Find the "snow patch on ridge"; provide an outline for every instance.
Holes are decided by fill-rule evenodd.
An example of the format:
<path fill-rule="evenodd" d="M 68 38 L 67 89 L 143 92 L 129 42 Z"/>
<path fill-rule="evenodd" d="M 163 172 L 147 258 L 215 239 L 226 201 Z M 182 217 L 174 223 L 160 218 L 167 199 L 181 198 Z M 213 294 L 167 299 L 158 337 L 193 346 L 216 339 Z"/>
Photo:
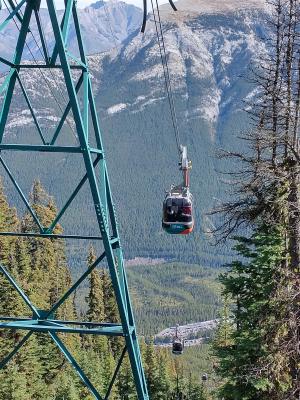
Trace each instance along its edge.
<path fill-rule="evenodd" d="M 123 103 L 119 103 L 119 104 L 114 105 L 110 107 L 107 109 L 107 113 L 110 115 L 117 113 L 127 108 L 127 104 Z"/>
<path fill-rule="evenodd" d="M 217 89 L 216 89 L 209 94 L 207 94 L 203 99 L 203 103 L 198 109 L 194 110 L 194 114 L 196 112 L 195 111 L 199 110 L 199 114 L 205 119 L 211 123 L 213 124 L 216 123 L 219 115 L 219 106 L 221 99 L 221 91 Z"/>

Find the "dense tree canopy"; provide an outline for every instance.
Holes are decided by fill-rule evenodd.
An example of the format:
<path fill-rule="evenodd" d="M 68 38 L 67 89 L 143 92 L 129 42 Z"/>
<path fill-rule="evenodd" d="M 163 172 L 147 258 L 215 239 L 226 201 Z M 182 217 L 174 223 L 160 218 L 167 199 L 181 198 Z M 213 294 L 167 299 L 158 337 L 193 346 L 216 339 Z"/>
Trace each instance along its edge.
<path fill-rule="evenodd" d="M 84 386 L 48 334 L 32 334 L 30 339 L 17 354 L 0 373 L 0 398 L 7 400 L 31 400 L 35 399 L 76 400 L 82 399 L 91 400 L 92 396 Z M 60 297 L 72 283 L 72 279 L 67 261 L 64 241 L 59 239 L 0 237 L 0 263 L 8 270 L 31 300 L 39 309 L 48 310 Z M 124 344 L 123 339 L 108 339 L 107 337 L 87 335 L 80 337 L 73 334 L 59 334 L 61 339 L 86 372 L 90 380 L 102 394 L 106 392 Z M 142 353 L 151 399 L 170 399 L 176 389 L 176 372 L 170 352 L 159 350 L 151 344 L 142 343 Z M 85 311 L 80 317 L 88 321 L 119 321 L 118 312 L 113 289 L 107 268 L 94 269 L 89 278 Z M 37 228 L 32 216 L 26 213 L 22 218 L 18 218 L 14 209 L 9 206 L 1 185 L 0 188 L 0 223 L 2 231 L 13 231 L 34 232 Z M 2 274 L 0 274 L 0 300 L 2 316 L 31 316 L 31 312 Z M 53 220 L 56 210 L 54 199 L 47 194 L 40 182 L 36 181 L 33 185 L 30 197 L 31 205 L 40 221 L 45 225 Z M 129 360 L 126 358 L 110 396 L 111 399 L 136 399 L 135 389 Z M 2 360 L 24 335 L 14 331 L 0 330 L 0 359 Z M 65 304 L 59 308 L 55 315 L 56 319 L 75 320 L 79 317 L 72 295 Z M 198 387 L 196 382 L 189 382 L 183 374 L 179 379 L 182 391 L 197 393 Z M 87 265 L 91 265 L 95 259 L 94 249 L 90 247 Z M 62 233 L 62 227 L 56 226 L 56 233 Z M 203 397 L 192 397 L 201 400 Z"/>

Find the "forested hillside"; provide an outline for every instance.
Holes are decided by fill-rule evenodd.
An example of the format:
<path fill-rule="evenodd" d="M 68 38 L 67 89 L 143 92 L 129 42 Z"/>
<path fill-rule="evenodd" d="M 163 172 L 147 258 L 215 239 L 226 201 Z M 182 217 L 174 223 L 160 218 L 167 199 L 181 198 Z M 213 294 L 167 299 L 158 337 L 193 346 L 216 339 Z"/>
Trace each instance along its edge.
<path fill-rule="evenodd" d="M 198 265 L 192 265 L 173 263 L 171 264 L 167 263 L 160 265 L 138 266 L 127 267 L 128 276 L 139 332 L 147 336 L 156 334 L 167 327 L 178 324 L 182 325 L 187 323 L 210 320 L 216 318 L 221 307 L 220 286 L 217 282 L 217 277 L 220 271 L 204 268 Z"/>
<path fill-rule="evenodd" d="M 164 234 L 161 229 L 161 209 L 165 191 L 171 184 L 180 182 L 177 154 L 168 105 L 165 97 L 163 75 L 154 27 L 150 18 L 145 35 L 135 32 L 126 39 L 120 49 L 89 58 L 100 116 L 106 154 L 126 258 L 133 258 L 137 256 L 156 257 L 208 265 L 219 266 L 227 259 L 228 251 L 226 247 L 212 248 L 209 243 L 211 236 L 206 232 L 215 225 L 206 213 L 225 196 L 222 176 L 216 173 L 224 168 L 215 157 L 216 150 L 222 146 L 237 148 L 241 144 L 236 141 L 236 135 L 249 127 L 249 117 L 242 111 L 244 99 L 253 95 L 255 87 L 246 79 L 250 64 L 255 65 L 257 50 L 262 46 L 260 38 L 268 33 L 268 26 L 264 23 L 266 16 L 263 1 L 242 2 L 236 10 L 228 0 L 221 12 L 214 12 L 208 7 L 201 7 L 201 13 L 189 12 L 190 2 L 178 2 L 179 14 L 164 14 L 163 21 L 167 51 L 182 144 L 188 144 L 189 155 L 193 163 L 191 178 L 191 190 L 195 198 L 196 224 L 194 234 L 188 239 L 184 237 L 176 238 Z M 18 154 L 16 158 L 6 160 L 18 179 L 21 170 L 39 160 L 39 171 L 29 168 L 26 177 L 22 182 L 24 190 L 29 191 L 32 180 L 39 176 L 50 193 L 55 196 L 60 207 L 75 185 L 75 178 L 80 179 L 82 172 L 81 160 L 75 156 L 70 157 L 54 156 L 48 164 L 44 158 L 37 155 L 30 159 L 25 155 Z M 49 137 L 57 122 L 55 115 L 59 114 L 59 109 L 48 86 L 44 84 L 38 71 L 35 77 L 24 71 L 24 77 L 40 122 Z M 32 122 L 23 98 L 16 96 L 14 100 L 15 114 L 9 121 L 5 142 L 12 142 L 22 139 L 24 143 L 38 137 L 32 128 Z M 66 215 L 63 222 L 66 232 L 90 229 L 93 209 L 81 206 L 86 203 L 87 192 L 83 191 L 71 214 Z M 61 103 L 65 103 L 66 94 L 59 71 L 54 71 L 47 78 L 50 86 Z M 77 143 L 70 128 L 73 119 L 70 115 L 69 124 L 65 123 L 65 135 L 60 144 L 72 144 Z M 41 93 L 50 100 L 45 108 L 41 108 Z M 68 179 L 61 173 L 62 165 L 68 170 Z M 73 249 L 73 257 L 81 253 L 81 249 Z"/>
<path fill-rule="evenodd" d="M 18 353 L 0 373 L 0 399 L 11 400 L 66 400 L 93 399 L 48 334 L 33 334 Z M 49 239 L 0 237 L 0 262 L 14 278 L 27 296 L 40 309 L 49 309 L 66 290 L 72 282 L 70 271 L 66 260 L 65 245 L 61 239 Z M 191 400 L 206 399 L 205 390 L 198 378 L 190 374 L 190 370 L 177 360 L 172 358 L 169 351 L 155 349 L 151 343 L 147 345 L 142 343 L 142 350 L 147 380 L 151 399 L 174 399 L 178 381 L 181 392 Z M 123 348 L 123 339 L 91 335 L 57 334 L 64 344 L 87 373 L 89 379 L 101 393 L 106 392 L 115 367 Z M 76 311 L 74 295 L 55 314 L 55 319 L 77 320 L 83 317 L 88 321 L 115 321 L 119 320 L 116 304 L 108 272 L 103 269 L 94 270 L 90 276 L 85 300 L 86 304 L 84 316 Z M 0 274 L 0 286 L 1 318 L 12 316 L 23 318 L 31 318 L 31 312 L 2 273 Z M 0 231 L 33 231 L 35 227 L 31 215 L 18 216 L 14 208 L 10 207 L 1 185 L 0 190 Z M 36 181 L 33 186 L 30 197 L 32 207 L 43 223 L 49 222 L 56 211 L 55 202 L 45 191 L 40 182 Z M 116 383 L 111 392 L 110 399 L 136 399 L 135 390 L 129 364 L 127 359 L 120 372 Z M 2 362 L 12 349 L 26 334 L 21 331 L 0 330 L 0 359 Z M 87 266 L 94 262 L 94 250 L 90 247 Z M 54 233 L 61 233 L 62 229 L 59 225 Z"/>

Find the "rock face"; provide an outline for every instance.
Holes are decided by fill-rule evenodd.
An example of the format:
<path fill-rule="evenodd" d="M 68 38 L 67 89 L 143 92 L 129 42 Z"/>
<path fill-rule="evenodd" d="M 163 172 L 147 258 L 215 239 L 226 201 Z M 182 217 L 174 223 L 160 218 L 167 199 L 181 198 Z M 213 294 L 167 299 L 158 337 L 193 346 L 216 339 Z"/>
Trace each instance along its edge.
<path fill-rule="evenodd" d="M 174 13 L 167 4 L 162 7 L 164 36 L 181 140 L 182 144 L 187 144 L 193 167 L 191 179 L 196 211 L 196 228 L 194 234 L 187 238 L 170 237 L 163 233 L 160 226 L 161 206 L 164 190 L 181 179 L 177 167 L 178 159 L 168 104 L 165 93 L 163 71 L 153 22 L 150 14 L 145 35 L 140 35 L 138 28 L 141 22 L 141 11 L 123 3 L 107 3 L 114 17 L 113 34 L 109 35 L 109 27 L 102 32 L 103 17 L 96 23 L 99 13 L 105 13 L 101 4 L 87 8 L 79 13 L 89 53 L 113 45 L 112 36 L 116 36 L 121 46 L 108 52 L 90 57 L 90 64 L 101 120 L 114 194 L 120 216 L 120 223 L 126 256 L 130 258 L 139 257 L 149 257 L 200 262 L 204 264 L 220 265 L 224 260 L 227 250 L 211 248 L 206 239 L 210 236 L 205 232 L 214 224 L 205 213 L 218 201 L 224 198 L 223 176 L 216 171 L 225 169 L 215 157 L 216 150 L 221 147 L 233 148 L 242 146 L 235 137 L 249 128 L 249 120 L 243 109 L 243 101 L 254 96 L 257 89 L 245 79 L 265 48 L 260 37 L 269 36 L 266 15 L 269 11 L 262 0 L 239 1 L 235 0 L 179 0 L 177 6 L 181 11 Z M 25 81 L 42 124 L 53 130 L 58 111 L 48 85 L 41 89 L 41 77 L 37 75 L 27 75 Z M 32 123 L 21 97 L 16 96 L 14 103 L 16 112 L 11 119 L 7 137 L 23 134 L 32 135 Z M 63 105 L 66 94 L 61 78 L 55 70 L 47 79 Z M 57 161 L 57 166 L 64 162 L 74 174 L 80 170 L 71 158 Z M 84 221 L 83 216 L 76 216 L 69 220 L 70 230 Z M 50 192 L 56 195 L 54 181 L 47 181 Z M 66 143 L 75 139 L 66 126 Z M 63 183 L 63 190 L 69 193 L 74 185 Z M 35 176 L 33 171 L 27 175 L 28 185 Z M 92 218 L 91 210 L 87 210 L 86 221 Z M 49 95 L 50 100 L 43 106 L 43 99 Z M 65 197 L 59 191 L 58 198 Z M 8 34 L 8 43 L 12 43 Z"/>
<path fill-rule="evenodd" d="M 119 2 L 111 1 L 107 2 L 99 1 L 86 8 L 79 10 L 79 17 L 82 28 L 83 37 L 87 53 L 92 54 L 102 52 L 120 46 L 125 39 L 133 32 L 137 30 L 141 23 L 142 12 L 139 8 L 124 2 Z M 14 47 L 16 41 L 18 30 L 14 23 L 10 23 L 0 35 L 0 55 L 9 59 L 13 56 Z M 44 31 L 47 39 L 50 44 L 49 48 L 52 49 L 53 37 L 52 28 L 49 19 L 48 11 L 41 8 L 40 13 Z M 41 44 L 34 41 L 33 37 L 29 34 L 27 43 L 33 54 L 38 60 L 42 58 L 39 48 Z M 72 25 L 69 35 L 70 51 L 77 53 L 77 44 L 75 38 L 74 29 Z M 0 22 L 8 15 L 7 10 L 3 5 L 3 9 L 0 13 Z M 27 47 L 23 53 L 26 59 L 32 59 L 32 55 Z M 34 35 L 37 36 L 37 26 L 33 22 L 31 29 Z M 59 18 L 62 18 L 62 11 L 58 11 Z"/>
<path fill-rule="evenodd" d="M 185 11 L 173 12 L 168 5 L 162 6 L 164 19 L 165 43 L 167 52 L 172 85 L 178 97 L 180 97 L 186 111 L 184 117 L 188 119 L 203 119 L 210 124 L 211 128 L 216 127 L 222 112 L 232 101 L 237 109 L 241 106 L 233 91 L 235 84 L 241 82 L 241 74 L 245 73 L 250 63 L 254 61 L 263 49 L 263 45 L 258 37 L 262 32 L 262 23 L 264 12 L 263 1 L 255 0 L 249 2 L 229 1 L 220 2 L 221 6 L 217 8 L 217 1 L 208 2 L 203 0 L 190 1 L 182 0 L 176 3 L 179 9 Z M 134 102 L 128 104 L 127 110 L 132 105 L 132 110 L 141 111 L 148 105 L 159 101 L 163 95 L 163 71 L 157 44 L 154 23 L 150 20 L 147 26 L 147 30 L 145 36 L 137 35 L 130 40 L 119 53 L 117 61 L 121 64 L 120 72 L 127 86 L 135 85 L 139 82 L 151 82 L 152 90 L 148 93 L 139 93 Z M 212 128 L 212 133 L 215 137 L 216 130 Z"/>

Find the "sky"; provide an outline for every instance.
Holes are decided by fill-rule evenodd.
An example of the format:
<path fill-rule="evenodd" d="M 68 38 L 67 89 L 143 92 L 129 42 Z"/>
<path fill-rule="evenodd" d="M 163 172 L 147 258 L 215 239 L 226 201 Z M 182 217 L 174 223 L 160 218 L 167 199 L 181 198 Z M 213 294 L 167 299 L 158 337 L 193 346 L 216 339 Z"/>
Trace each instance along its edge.
<path fill-rule="evenodd" d="M 78 0 L 78 5 L 83 8 L 87 6 L 92 3 L 96 2 L 98 0 Z M 142 8 L 143 2 L 143 0 L 121 0 L 123 1 L 127 2 L 125 3 L 133 4 L 141 8 Z M 64 4 L 64 0 L 56 0 L 57 8 L 62 8 L 63 4 Z M 162 4 L 167 2 L 169 0 L 159 0 L 159 4 Z"/>

